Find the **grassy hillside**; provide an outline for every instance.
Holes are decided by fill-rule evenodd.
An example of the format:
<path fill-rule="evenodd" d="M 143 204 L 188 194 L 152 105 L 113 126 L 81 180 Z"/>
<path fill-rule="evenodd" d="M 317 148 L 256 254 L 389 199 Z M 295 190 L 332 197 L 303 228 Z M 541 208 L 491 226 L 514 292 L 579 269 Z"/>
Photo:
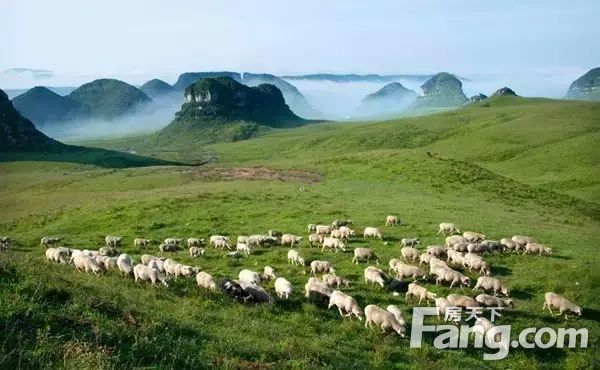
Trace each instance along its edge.
<path fill-rule="evenodd" d="M 13 236 L 18 245 L 0 258 L 0 367 L 130 368 L 135 367 L 352 368 L 590 368 L 598 356 L 600 274 L 596 246 L 600 240 L 600 204 L 597 145 L 600 104 L 504 97 L 455 111 L 429 116 L 374 123 L 321 124 L 287 130 L 276 130 L 251 140 L 207 146 L 159 147 L 144 145 L 146 137 L 94 143 L 107 148 L 132 148 L 141 154 L 188 161 L 211 157 L 214 163 L 200 167 L 154 167 L 114 170 L 95 166 L 34 161 L 0 163 L 0 234 Z M 492 240 L 516 234 L 532 235 L 555 250 L 552 256 L 495 255 L 485 258 L 492 264 L 492 273 L 510 285 L 516 310 L 504 313 L 499 323 L 513 325 L 513 334 L 527 327 L 587 327 L 590 331 L 590 349 L 511 350 L 508 358 L 499 362 L 482 362 L 482 351 L 434 350 L 429 339 L 423 349 L 409 349 L 408 339 L 363 328 L 362 323 L 340 318 L 337 312 L 307 301 L 301 292 L 308 275 L 286 263 L 287 248 L 258 249 L 252 256 L 233 262 L 211 247 L 204 257 L 193 260 L 185 252 L 169 257 L 199 266 L 217 277 L 235 277 L 242 268 L 260 270 L 268 264 L 293 283 L 296 290 L 289 302 L 277 302 L 272 307 L 238 305 L 219 295 L 198 290 L 191 279 L 172 281 L 169 288 L 137 284 L 113 271 L 99 277 L 76 272 L 72 266 L 46 263 L 38 239 L 46 234 L 63 236 L 67 245 L 82 248 L 98 248 L 106 234 L 124 235 L 127 243 L 121 249 L 138 259 L 142 253 L 157 253 L 156 245 L 144 252 L 133 249 L 132 239 L 139 236 L 159 240 L 169 237 L 203 237 L 219 233 L 231 235 L 258 233 L 274 228 L 306 237 L 306 224 L 351 218 L 359 231 L 366 226 L 381 226 L 386 242 L 354 238 L 349 249 L 360 246 L 373 248 L 386 268 L 388 259 L 399 256 L 399 240 L 404 237 L 421 237 L 422 247 L 444 242 L 436 233 L 440 221 L 453 221 L 463 229 L 485 232 Z M 335 264 L 338 274 L 353 280 L 348 291 L 361 306 L 398 304 L 410 323 L 413 304 L 378 287 L 366 286 L 361 278 L 366 264 L 353 265 L 351 253 L 322 252 L 303 243 L 299 252 L 309 260 L 326 258 Z M 561 293 L 584 308 L 584 316 L 567 322 L 541 310 L 545 291 Z M 387 214 L 398 214 L 405 225 L 391 229 L 383 226 Z M 441 296 L 462 291 L 427 283 L 427 287 Z M 273 293 L 273 282 L 265 285 Z"/>

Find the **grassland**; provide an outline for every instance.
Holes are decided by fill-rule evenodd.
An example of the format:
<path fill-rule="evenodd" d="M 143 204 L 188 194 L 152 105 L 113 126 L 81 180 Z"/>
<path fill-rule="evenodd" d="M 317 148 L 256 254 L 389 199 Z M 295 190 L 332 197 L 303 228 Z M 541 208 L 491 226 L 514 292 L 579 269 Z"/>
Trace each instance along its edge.
<path fill-rule="evenodd" d="M 129 368 L 135 367 L 178 368 L 228 367 L 233 368 L 409 368 L 591 368 L 598 360 L 600 274 L 596 247 L 600 241 L 600 155 L 599 150 L 600 104 L 538 99 L 500 98 L 488 103 L 434 115 L 381 122 L 313 125 L 289 130 L 275 130 L 252 140 L 203 146 L 146 146 L 144 137 L 81 143 L 111 149 L 128 149 L 149 157 L 188 163 L 211 162 L 205 166 L 166 166 L 119 168 L 64 161 L 17 160 L 0 162 L 0 232 L 18 240 L 13 252 L 0 254 L 0 367 Z M 342 320 L 336 312 L 306 301 L 300 292 L 307 278 L 300 267 L 286 265 L 287 248 L 260 249 L 248 258 L 233 261 L 211 248 L 205 257 L 193 260 L 183 252 L 173 257 L 179 261 L 198 265 L 218 277 L 235 276 L 243 267 L 258 270 L 269 264 L 294 284 L 296 292 L 289 302 L 278 302 L 270 307 L 237 305 L 220 295 L 199 291 L 191 281 L 174 281 L 168 289 L 138 284 L 113 272 L 99 278 L 75 272 L 74 267 L 46 263 L 38 243 L 42 235 L 61 235 L 70 247 L 98 248 L 106 234 L 124 235 L 128 243 L 121 250 L 137 257 L 144 252 L 131 247 L 135 236 L 151 238 L 206 236 L 216 233 L 234 235 L 264 232 L 272 228 L 305 236 L 306 224 L 351 218 L 357 227 L 381 226 L 389 245 L 357 237 L 350 247 L 369 246 L 386 262 L 399 255 L 399 238 L 420 236 L 424 246 L 443 242 L 436 234 L 438 222 L 451 220 L 464 229 L 480 231 L 495 239 L 516 234 L 532 235 L 555 249 L 552 256 L 495 255 L 489 258 L 493 273 L 512 287 L 516 310 L 504 314 L 499 323 L 513 325 L 513 333 L 528 327 L 563 327 L 564 321 L 541 310 L 544 291 L 561 293 L 584 307 L 584 317 L 568 321 L 568 326 L 590 329 L 589 349 L 512 350 L 508 358 L 499 362 L 483 362 L 481 350 L 435 350 L 429 341 L 420 349 L 409 349 L 408 339 L 367 329 L 356 321 Z M 308 259 L 328 259 L 335 263 L 339 274 L 354 280 L 348 292 L 362 304 L 398 304 L 410 323 L 410 305 L 384 289 L 365 286 L 361 278 L 365 265 L 351 265 L 352 253 L 322 253 L 303 244 L 300 252 Z M 398 214 L 405 224 L 397 228 L 382 228 L 388 214 Z M 429 283 L 427 287 L 443 296 L 452 290 Z"/>

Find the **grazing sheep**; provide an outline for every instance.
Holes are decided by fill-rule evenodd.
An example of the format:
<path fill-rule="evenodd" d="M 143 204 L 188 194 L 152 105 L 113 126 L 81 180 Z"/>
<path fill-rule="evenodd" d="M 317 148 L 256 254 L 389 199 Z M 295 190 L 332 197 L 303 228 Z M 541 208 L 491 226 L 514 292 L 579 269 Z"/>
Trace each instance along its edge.
<path fill-rule="evenodd" d="M 352 221 L 350 220 L 334 220 L 332 223 L 332 228 L 336 229 L 337 228 L 344 226 L 347 226 L 352 224 Z"/>
<path fill-rule="evenodd" d="M 164 266 L 164 261 L 163 261 L 159 259 L 153 259 L 155 260 L 151 260 L 147 265 L 150 269 L 151 268 L 158 270 L 159 272 L 164 273 L 166 272 Z"/>
<path fill-rule="evenodd" d="M 408 291 L 406 292 L 405 299 L 408 300 L 410 296 L 415 296 L 413 297 L 419 298 L 418 304 L 420 305 L 424 298 L 429 306 L 429 300 L 435 301 L 437 294 L 430 292 L 425 288 L 421 286 L 416 283 L 410 283 L 408 286 Z"/>
<path fill-rule="evenodd" d="M 339 289 L 341 285 L 343 285 L 347 287 L 349 287 L 350 281 L 339 276 L 328 274 L 324 274 L 322 277 L 322 282 L 329 287 L 331 287 L 335 286 Z"/>
<path fill-rule="evenodd" d="M 325 237 L 323 241 L 321 252 L 325 250 L 325 248 L 334 249 L 336 253 L 338 250 L 339 249 L 345 252 L 345 245 L 342 240 L 331 237 Z"/>
<path fill-rule="evenodd" d="M 462 295 L 455 294 L 451 294 L 447 296 L 447 299 L 451 306 L 456 307 L 461 307 L 465 308 L 470 307 L 479 307 L 479 306 L 478 302 L 474 299 L 470 297 Z"/>
<path fill-rule="evenodd" d="M 134 241 L 134 247 L 140 248 L 144 248 L 148 246 L 151 242 L 151 240 L 142 238 L 135 238 Z"/>
<path fill-rule="evenodd" d="M 352 236 L 355 236 L 356 234 L 355 230 L 352 229 L 346 226 L 342 226 L 338 229 L 342 234 L 344 239 L 348 239 Z"/>
<path fill-rule="evenodd" d="M 501 283 L 499 279 L 491 277 L 486 276 L 482 276 L 477 279 L 477 283 L 473 289 L 473 291 L 480 289 L 484 291 L 492 291 L 496 296 L 499 292 L 506 296 L 508 296 L 508 289 L 505 285 Z"/>
<path fill-rule="evenodd" d="M 266 245 L 267 244 L 271 244 L 276 242 L 279 240 L 275 237 L 272 237 L 268 235 L 256 234 L 249 236 L 246 244 L 250 247 L 262 247 Z"/>
<path fill-rule="evenodd" d="M 274 286 L 277 296 L 281 299 L 288 299 L 291 294 L 293 290 L 292 284 L 289 281 L 282 277 L 280 277 L 275 280 Z"/>
<path fill-rule="evenodd" d="M 277 230 L 275 230 L 271 229 L 270 231 L 269 229 L 267 234 L 271 237 L 278 238 L 282 237 L 283 233 L 281 231 Z"/>
<path fill-rule="evenodd" d="M 437 234 L 441 234 L 445 236 L 447 233 L 451 235 L 454 234 L 461 234 L 460 230 L 456 227 L 456 225 L 452 223 L 448 223 L 444 222 L 439 224 L 439 230 Z"/>
<path fill-rule="evenodd" d="M 473 328 L 472 327 L 473 332 L 477 333 L 483 337 L 492 329 L 496 327 L 491 321 L 484 317 L 478 317 L 475 321 Z M 497 333 L 494 337 L 494 341 L 498 343 L 502 351 L 508 351 L 509 342 L 503 342 L 501 333 Z"/>
<path fill-rule="evenodd" d="M 253 284 L 260 284 L 261 280 L 261 279 L 260 275 L 256 272 L 246 269 L 242 269 L 238 275 L 238 279 L 242 282 L 245 282 Z"/>
<path fill-rule="evenodd" d="M 405 247 L 401 248 L 401 253 L 405 261 L 409 262 L 409 260 L 412 262 L 416 262 L 420 257 L 420 252 L 416 249 L 412 247 Z"/>
<path fill-rule="evenodd" d="M 111 257 L 114 256 L 118 256 L 120 253 L 116 248 L 112 247 L 102 247 L 98 250 L 98 254 L 102 256 L 107 256 Z"/>
<path fill-rule="evenodd" d="M 103 267 L 98 264 L 94 258 L 83 254 L 79 254 L 74 257 L 73 261 L 75 266 L 78 271 L 85 272 L 91 272 L 97 275 L 104 272 Z"/>
<path fill-rule="evenodd" d="M 389 271 L 390 273 L 395 272 L 396 272 L 396 265 L 401 262 L 399 259 L 393 258 L 391 259 L 390 260 L 388 264 L 389 266 L 388 272 Z"/>
<path fill-rule="evenodd" d="M 246 244 L 242 243 L 237 243 L 236 247 L 236 251 L 240 253 L 245 253 L 248 257 L 251 253 L 251 250 Z"/>
<path fill-rule="evenodd" d="M 256 284 L 245 281 L 240 281 L 239 283 L 243 290 L 247 292 L 251 297 L 251 301 L 255 303 L 265 303 L 269 304 L 273 303 L 273 299 L 269 293 L 264 289 Z"/>
<path fill-rule="evenodd" d="M 163 264 L 167 276 L 174 276 L 176 279 L 180 277 L 190 277 L 199 272 L 199 268 L 186 265 L 178 263 L 171 259 L 166 259 Z"/>
<path fill-rule="evenodd" d="M 376 264 L 379 264 L 379 259 L 373 251 L 367 248 L 360 248 L 360 247 L 354 249 L 354 256 L 352 260 L 352 262 L 358 264 L 360 259 L 361 260 L 366 260 L 368 264 L 369 263 L 371 259 L 375 260 Z"/>
<path fill-rule="evenodd" d="M 217 248 L 227 249 L 230 250 L 231 248 L 230 244 L 229 244 L 228 240 L 223 239 L 219 239 L 215 241 L 214 246 Z"/>
<path fill-rule="evenodd" d="M 468 244 L 467 249 L 468 253 L 474 253 L 478 254 L 491 253 L 490 249 L 489 248 L 486 244 L 482 243 L 472 243 Z"/>
<path fill-rule="evenodd" d="M 419 265 L 423 264 L 429 264 L 432 257 L 433 257 L 432 255 L 427 253 L 424 253 L 420 255 L 419 260 Z"/>
<path fill-rule="evenodd" d="M 298 251 L 293 249 L 290 249 L 288 252 L 287 256 L 288 258 L 288 263 L 290 263 L 294 265 L 299 264 L 304 264 L 304 260 L 300 256 Z M 303 261 L 302 262 L 302 263 L 299 262 Z"/>
<path fill-rule="evenodd" d="M 216 291 L 217 287 L 217 285 L 213 277 L 209 274 L 205 272 L 198 272 L 196 275 L 196 279 L 197 285 L 198 287 L 206 289 L 210 291 Z"/>
<path fill-rule="evenodd" d="M 550 248 L 537 243 L 527 243 L 525 247 L 525 250 L 523 254 L 538 254 L 538 256 L 547 255 L 553 254 L 552 253 L 552 249 Z"/>
<path fill-rule="evenodd" d="M 311 270 L 310 275 L 315 277 L 317 273 L 323 273 L 321 274 L 329 273 L 335 275 L 335 270 L 333 266 L 330 262 L 326 261 L 324 261 L 316 260 L 311 262 L 310 267 L 311 265 Z"/>
<path fill-rule="evenodd" d="M 329 310 L 332 306 L 336 306 L 341 316 L 352 317 L 352 315 L 356 316 L 361 322 L 363 313 L 360 307 L 354 298 L 336 289 L 331 295 L 329 302 L 328 308 Z"/>
<path fill-rule="evenodd" d="M 462 252 L 458 252 L 454 250 L 451 249 L 447 251 L 447 257 L 448 255 L 447 261 L 451 262 L 453 264 L 460 265 L 462 266 L 464 262 L 464 255 Z"/>
<path fill-rule="evenodd" d="M 558 317 L 564 313 L 565 313 L 565 319 L 568 319 L 567 313 L 571 312 L 576 314 L 581 317 L 582 313 L 582 308 L 563 297 L 555 293 L 551 292 L 545 292 L 545 301 L 542 309 L 548 309 L 552 315 L 553 313 L 552 308 L 555 308 L 559 310 Z"/>
<path fill-rule="evenodd" d="M 193 246 L 189 248 L 189 251 L 190 257 L 195 258 L 201 256 L 202 256 L 205 254 L 205 250 L 203 248 L 195 247 L 197 246 Z"/>
<path fill-rule="evenodd" d="M 149 267 L 142 264 L 137 264 L 133 269 L 133 273 L 136 284 L 138 280 L 143 281 L 151 281 L 152 285 L 156 285 L 157 281 L 158 282 L 162 283 L 165 287 L 169 287 L 168 286 L 167 278 L 159 271 L 155 269 Z"/>
<path fill-rule="evenodd" d="M 417 267 L 410 265 L 405 264 L 400 262 L 395 267 L 396 273 L 397 273 L 396 277 L 400 279 L 404 277 L 412 277 L 415 282 L 418 278 L 427 279 L 427 273 Z"/>
<path fill-rule="evenodd" d="M 54 262 L 56 262 L 56 252 L 57 252 L 56 248 L 47 248 L 45 251 L 45 255 L 47 259 L 47 261 Z"/>
<path fill-rule="evenodd" d="M 309 299 L 311 292 L 313 292 L 320 296 L 326 297 L 328 298 L 332 296 L 333 290 L 329 287 L 321 282 L 320 280 L 315 277 L 311 277 L 305 285 L 305 297 Z"/>
<path fill-rule="evenodd" d="M 429 263 L 430 267 L 443 267 L 447 268 L 449 267 L 445 261 L 436 257 L 432 256 L 430 257 Z"/>
<path fill-rule="evenodd" d="M 308 228 L 308 233 L 315 232 L 316 232 L 316 229 L 317 225 L 315 224 L 308 224 L 307 230 Z"/>
<path fill-rule="evenodd" d="M 436 273 L 437 276 L 436 281 L 436 286 L 443 282 L 450 282 L 450 289 L 456 284 L 458 284 L 466 286 L 470 286 L 470 278 L 464 275 L 457 271 L 453 270 L 449 268 L 439 268 Z"/>
<path fill-rule="evenodd" d="M 468 240 L 461 235 L 452 235 L 445 238 L 445 247 L 452 247 L 456 244 L 461 243 L 469 243 Z"/>
<path fill-rule="evenodd" d="M 163 252 L 177 252 L 179 248 L 178 247 L 176 244 L 169 244 L 161 243 L 159 246 L 159 253 L 161 256 L 165 253 Z"/>
<path fill-rule="evenodd" d="M 324 240 L 324 236 L 319 234 L 310 234 L 308 239 L 310 247 L 312 247 L 316 245 L 318 246 L 322 244 Z"/>
<path fill-rule="evenodd" d="M 368 266 L 364 271 L 365 284 L 369 284 L 368 283 L 378 284 L 383 288 L 385 285 L 385 283 L 388 279 L 384 272 L 382 270 L 372 266 Z"/>
<path fill-rule="evenodd" d="M 383 334 L 389 329 L 393 330 L 403 337 L 405 336 L 405 327 L 399 323 L 392 312 L 371 304 L 366 306 L 364 311 L 365 315 L 365 327 L 370 328 L 372 323 L 376 325 L 376 326 L 381 328 Z"/>
<path fill-rule="evenodd" d="M 164 241 L 165 244 L 171 244 L 179 246 L 179 244 L 184 240 L 180 238 L 166 238 Z"/>
<path fill-rule="evenodd" d="M 221 235 L 211 235 L 209 239 L 209 244 L 214 245 L 217 240 L 224 240 L 228 242 L 229 242 L 229 237 Z"/>
<path fill-rule="evenodd" d="M 511 238 L 514 243 L 516 244 L 515 251 L 524 250 L 526 246 L 526 244 L 531 243 L 537 243 L 537 239 L 536 241 L 533 237 L 516 235 Z"/>
<path fill-rule="evenodd" d="M 237 238 L 237 243 L 247 244 L 249 236 L 245 235 L 239 235 Z"/>
<path fill-rule="evenodd" d="M 188 248 L 197 247 L 201 247 L 204 243 L 204 239 L 202 238 L 188 238 L 187 240 L 187 244 Z"/>
<path fill-rule="evenodd" d="M 125 254 L 122 254 L 118 256 L 117 261 L 117 266 L 121 273 L 121 274 L 126 275 L 132 275 L 134 266 L 133 260 L 129 255 Z"/>
<path fill-rule="evenodd" d="M 107 247 L 112 247 L 116 248 L 120 246 L 123 239 L 122 237 L 118 236 L 111 236 L 109 235 L 105 237 L 105 242 Z"/>
<path fill-rule="evenodd" d="M 388 312 L 392 313 L 398 322 L 403 326 L 407 325 L 406 324 L 406 322 L 399 307 L 395 305 L 388 305 L 386 309 Z"/>
<path fill-rule="evenodd" d="M 281 242 L 280 240 L 281 245 L 284 245 L 289 244 L 291 248 L 296 244 L 298 244 L 302 241 L 302 237 L 291 234 L 283 234 L 281 237 Z"/>
<path fill-rule="evenodd" d="M 323 235 L 330 235 L 332 230 L 332 227 L 327 225 L 317 225 L 315 230 L 316 234 Z"/>
<path fill-rule="evenodd" d="M 40 246 L 42 246 L 48 248 L 49 246 L 53 246 L 60 243 L 62 239 L 58 237 L 43 237 L 42 239 L 41 237 Z"/>
<path fill-rule="evenodd" d="M 380 239 L 381 241 L 383 238 L 382 234 L 377 227 L 367 227 L 364 229 L 363 236 L 364 237 L 375 237 Z"/>
<path fill-rule="evenodd" d="M 500 298 L 493 296 L 485 294 L 480 294 L 474 299 L 479 303 L 484 306 L 491 307 L 509 307 L 514 308 L 514 304 L 512 299 L 506 298 Z"/>
<path fill-rule="evenodd" d="M 463 260 L 463 267 L 467 267 L 471 271 L 475 270 L 476 271 L 487 276 L 491 275 L 491 268 L 487 262 L 477 255 L 468 252 Z"/>
<path fill-rule="evenodd" d="M 397 216 L 392 215 L 388 215 L 386 218 L 385 226 L 397 226 L 400 222 Z"/>
<path fill-rule="evenodd" d="M 445 248 L 441 246 L 432 245 L 427 247 L 427 253 L 435 257 L 440 258 L 446 258 L 447 256 Z"/>
<path fill-rule="evenodd" d="M 466 231 L 463 233 L 463 237 L 468 241 L 472 243 L 478 243 L 483 241 L 487 239 L 486 235 L 483 234 L 470 231 Z"/>
<path fill-rule="evenodd" d="M 468 252 L 468 246 L 472 243 L 464 242 L 460 242 L 453 244 L 452 247 L 448 247 L 455 251 L 465 253 L 463 252 Z"/>
<path fill-rule="evenodd" d="M 160 258 L 158 257 L 146 254 L 145 254 L 141 256 L 141 263 L 145 265 L 149 265 L 148 264 L 151 260 L 158 259 L 164 260 L 164 258 L 160 257 Z"/>
<path fill-rule="evenodd" d="M 516 250 L 517 245 L 512 239 L 508 238 L 502 238 L 500 241 L 501 245 L 502 244 L 504 252 L 511 252 Z"/>
<path fill-rule="evenodd" d="M 499 241 L 495 240 L 485 240 L 480 243 L 485 246 L 489 252 L 490 253 L 499 252 L 503 252 L 504 248 L 503 244 Z"/>
<path fill-rule="evenodd" d="M 445 317 L 445 315 L 446 309 L 451 306 L 450 302 L 445 298 L 441 297 L 435 299 L 435 303 L 437 310 L 437 315 L 439 320 L 441 320 L 441 316 L 443 313 Z M 455 322 L 461 320 L 459 319 L 454 319 Z"/>
<path fill-rule="evenodd" d="M 345 239 L 345 233 L 344 233 L 338 229 L 335 229 L 331 231 L 330 237 L 338 239 Z"/>
<path fill-rule="evenodd" d="M 245 290 L 243 288 L 240 284 L 230 279 L 226 278 L 219 282 L 219 287 L 221 291 L 225 294 L 229 296 L 236 301 L 241 302 L 248 303 L 253 301 L 252 295 Z"/>
<path fill-rule="evenodd" d="M 402 239 L 401 240 L 401 246 L 404 247 L 413 247 L 420 244 L 421 243 L 419 239 L 420 238 L 404 238 Z"/>
<path fill-rule="evenodd" d="M 267 280 L 269 280 L 276 279 L 275 270 L 275 269 L 270 266 L 265 266 L 262 277 L 262 279 Z"/>

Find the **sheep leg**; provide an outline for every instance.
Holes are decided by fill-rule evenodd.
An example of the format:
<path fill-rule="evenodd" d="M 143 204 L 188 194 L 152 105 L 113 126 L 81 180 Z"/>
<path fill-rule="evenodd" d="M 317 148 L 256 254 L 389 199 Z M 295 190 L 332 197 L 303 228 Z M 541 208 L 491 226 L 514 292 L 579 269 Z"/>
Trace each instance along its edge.
<path fill-rule="evenodd" d="M 338 310 L 341 316 L 344 317 L 344 315 L 340 307 L 338 307 Z"/>

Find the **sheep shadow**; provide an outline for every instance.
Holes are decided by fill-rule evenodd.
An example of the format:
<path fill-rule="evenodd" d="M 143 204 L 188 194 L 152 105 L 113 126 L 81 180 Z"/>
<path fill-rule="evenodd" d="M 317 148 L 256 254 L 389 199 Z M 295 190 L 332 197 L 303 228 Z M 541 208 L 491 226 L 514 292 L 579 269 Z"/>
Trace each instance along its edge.
<path fill-rule="evenodd" d="M 549 255 L 545 257 L 550 258 L 564 260 L 572 260 L 572 257 L 559 255 Z"/>
<path fill-rule="evenodd" d="M 593 309 L 583 308 L 583 310 L 581 318 L 598 322 L 600 322 L 600 311 L 598 310 Z"/>
<path fill-rule="evenodd" d="M 532 293 L 527 291 L 516 289 L 510 291 L 510 296 L 521 300 L 529 300 L 535 295 Z"/>
<path fill-rule="evenodd" d="M 507 267 L 501 266 L 493 266 L 492 269 L 493 275 L 503 276 L 507 276 L 512 275 L 512 269 Z"/>

